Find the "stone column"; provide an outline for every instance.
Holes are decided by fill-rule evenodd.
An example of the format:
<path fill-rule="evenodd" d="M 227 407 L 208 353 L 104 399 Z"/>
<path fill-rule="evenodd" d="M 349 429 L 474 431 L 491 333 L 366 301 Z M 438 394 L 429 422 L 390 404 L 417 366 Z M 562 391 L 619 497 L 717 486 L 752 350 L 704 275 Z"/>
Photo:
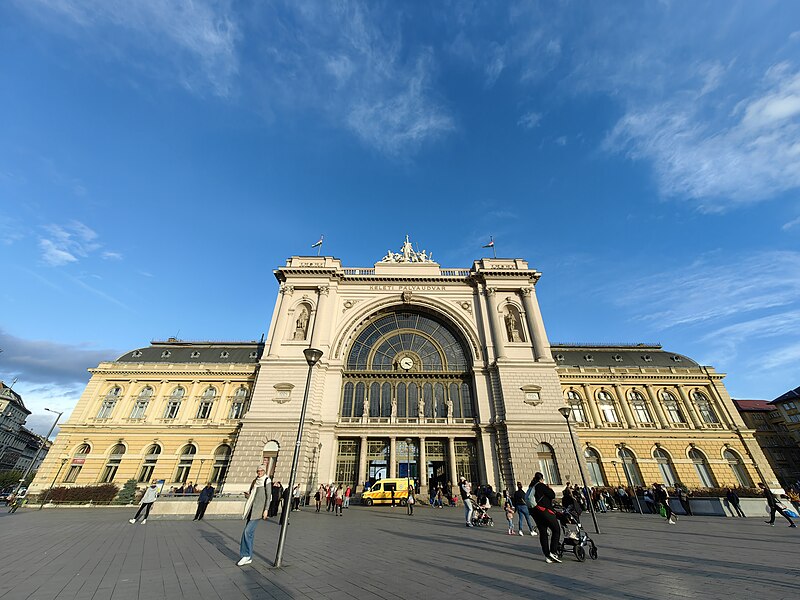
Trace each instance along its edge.
<path fill-rule="evenodd" d="M 545 360 L 552 360 L 550 353 L 542 317 L 536 297 L 534 287 L 528 287 L 520 290 L 530 333 L 532 337 L 535 359 L 536 361 Z"/>
<path fill-rule="evenodd" d="M 329 320 L 328 313 L 328 301 L 330 290 L 328 285 L 318 286 L 318 299 L 313 331 L 311 337 L 311 347 L 316 348 L 320 348 L 328 345 Z"/>
<path fill-rule="evenodd" d="M 271 337 L 268 356 L 277 356 L 278 349 L 284 340 L 286 327 L 287 312 L 289 301 L 294 291 L 294 287 L 290 285 L 281 284 L 279 292 L 280 297 L 278 310 L 276 316 L 274 329 Z"/>
<path fill-rule="evenodd" d="M 646 394 L 652 406 L 658 420 L 661 428 L 670 428 L 670 424 L 668 419 L 659 400 L 656 396 L 650 384 L 645 384 L 644 387 L 646 391 Z"/>
<path fill-rule="evenodd" d="M 419 437 L 419 476 L 420 488 L 423 489 L 423 486 L 428 486 L 425 442 L 426 441 L 424 437 Z"/>
<path fill-rule="evenodd" d="M 688 415 L 695 429 L 702 429 L 703 427 L 702 419 L 698 415 L 694 406 L 687 396 L 682 386 L 678 385 L 677 388 L 681 402 L 684 407 L 684 410 Z"/>
<path fill-rule="evenodd" d="M 499 312 L 499 305 L 496 288 L 488 287 L 486 290 L 487 294 L 488 314 L 495 354 L 495 358 L 505 358 L 505 338 L 503 334 L 504 329 L 503 324 L 499 322 L 502 317 Z"/>
<path fill-rule="evenodd" d="M 389 462 L 390 460 L 389 469 L 389 478 L 397 478 L 396 451 L 396 440 L 394 437 L 390 437 L 390 455 Z"/>
<path fill-rule="evenodd" d="M 367 479 L 367 437 L 363 435 L 360 439 L 359 458 L 357 490 L 363 490 L 364 483 Z M 318 455 L 318 462 L 320 458 Z"/>
<path fill-rule="evenodd" d="M 619 384 L 613 383 L 612 386 L 624 414 L 624 416 L 628 424 L 628 428 L 636 428 L 637 426 L 625 393 L 621 389 Z"/>
<path fill-rule="evenodd" d="M 598 406 L 595 397 L 591 393 L 588 384 L 582 384 L 583 393 L 589 408 L 589 411 L 595 421 L 596 427 L 600 428 L 605 426 L 604 422 L 600 414 Z"/>
<path fill-rule="evenodd" d="M 458 483 L 458 479 L 459 475 L 456 469 L 455 446 L 455 441 L 453 437 L 448 437 L 448 458 L 450 474 L 450 481 L 455 487 Z"/>

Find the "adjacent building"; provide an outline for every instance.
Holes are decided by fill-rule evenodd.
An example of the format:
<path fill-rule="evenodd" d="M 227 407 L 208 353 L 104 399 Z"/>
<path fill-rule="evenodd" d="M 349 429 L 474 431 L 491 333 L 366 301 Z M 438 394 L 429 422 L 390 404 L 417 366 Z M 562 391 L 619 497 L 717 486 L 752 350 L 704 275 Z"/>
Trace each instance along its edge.
<path fill-rule="evenodd" d="M 187 480 L 224 482 L 226 492 L 245 490 L 262 462 L 277 480 L 288 481 L 308 371 L 303 350 L 313 346 L 324 353 L 312 373 L 297 480 L 309 491 L 320 482 L 339 482 L 360 488 L 382 477 L 415 477 L 423 486 L 454 483 L 460 475 L 503 490 L 541 470 L 553 484 L 579 480 L 579 468 L 560 407 L 571 406 L 578 443 L 594 484 L 681 482 L 689 486 L 750 485 L 763 478 L 772 486 L 776 480 L 754 437 L 734 407 L 722 383 L 723 374 L 657 346 L 551 346 L 535 290 L 541 274 L 521 259 L 481 259 L 468 268 L 441 268 L 427 251 L 415 251 L 407 237 L 401 248 L 369 267 L 345 268 L 337 258 L 294 256 L 274 272 L 280 287 L 265 341 L 234 345 L 169 341 L 156 343 L 98 367 L 72 416 L 62 429 L 37 485 L 56 475 L 60 462 L 69 467 L 59 477 L 66 483 L 162 479 L 170 486 Z M 237 398 L 247 399 L 238 411 L 233 408 Z M 173 397 L 180 408 L 170 414 Z"/>
<path fill-rule="evenodd" d="M 24 424 L 31 413 L 25 406 L 21 396 L 0 380 L 0 472 L 14 470 L 24 472 L 36 460 L 31 469 L 37 470 L 47 453 L 50 446 L 50 441 L 26 428 Z"/>
<path fill-rule="evenodd" d="M 786 407 L 782 409 L 773 402 L 762 400 L 733 400 L 736 406 L 748 428 L 754 430 L 756 439 L 778 480 L 784 488 L 800 480 L 800 445 L 792 435 L 785 417 L 792 409 Z"/>

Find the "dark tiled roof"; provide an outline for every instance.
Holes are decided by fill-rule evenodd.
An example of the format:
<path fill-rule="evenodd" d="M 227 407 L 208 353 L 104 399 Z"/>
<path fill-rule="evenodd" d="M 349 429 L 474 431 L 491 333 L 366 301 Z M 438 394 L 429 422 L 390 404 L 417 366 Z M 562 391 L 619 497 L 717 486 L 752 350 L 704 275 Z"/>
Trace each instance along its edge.
<path fill-rule="evenodd" d="M 551 346 L 552 355 L 558 366 L 608 367 L 700 367 L 698 363 L 684 355 L 664 351 L 660 345 L 633 344 L 629 345 L 579 345 L 557 344 Z"/>
<path fill-rule="evenodd" d="M 734 402 L 739 410 L 744 411 L 758 411 L 769 412 L 775 409 L 773 408 L 767 400 L 743 400 L 733 399 Z"/>
<path fill-rule="evenodd" d="M 0 380 L 0 396 L 1 396 L 17 406 L 22 410 L 30 414 L 31 413 L 25 406 L 22 400 L 22 397 L 11 388 L 7 386 Z"/>
<path fill-rule="evenodd" d="M 800 387 L 798 387 L 785 393 L 773 400 L 772 403 L 780 403 L 780 402 L 796 400 L 800 399 Z"/>
<path fill-rule="evenodd" d="M 130 351 L 119 357 L 115 362 L 182 363 L 248 363 L 255 364 L 260 360 L 264 346 L 262 342 L 214 342 L 206 341 L 188 342 L 171 339 L 165 342 L 153 341 L 151 346 Z"/>

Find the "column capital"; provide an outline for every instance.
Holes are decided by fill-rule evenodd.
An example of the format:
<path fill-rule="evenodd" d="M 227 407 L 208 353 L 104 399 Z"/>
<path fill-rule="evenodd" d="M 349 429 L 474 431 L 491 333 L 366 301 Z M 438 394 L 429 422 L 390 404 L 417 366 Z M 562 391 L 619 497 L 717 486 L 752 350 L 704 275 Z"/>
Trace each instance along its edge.
<path fill-rule="evenodd" d="M 328 285 L 322 285 L 317 288 L 320 295 L 324 295 L 325 296 L 329 295 L 330 291 L 330 286 Z"/>
<path fill-rule="evenodd" d="M 497 291 L 497 288 L 493 287 L 487 287 L 486 290 L 487 295 L 490 297 L 494 297 Z"/>
<path fill-rule="evenodd" d="M 294 287 L 293 285 L 289 285 L 285 283 L 281 283 L 279 287 L 279 292 L 280 294 L 291 295 L 294 293 Z"/>
<path fill-rule="evenodd" d="M 530 297 L 532 292 L 533 292 L 533 288 L 527 287 L 520 289 L 520 293 L 524 299 Z"/>

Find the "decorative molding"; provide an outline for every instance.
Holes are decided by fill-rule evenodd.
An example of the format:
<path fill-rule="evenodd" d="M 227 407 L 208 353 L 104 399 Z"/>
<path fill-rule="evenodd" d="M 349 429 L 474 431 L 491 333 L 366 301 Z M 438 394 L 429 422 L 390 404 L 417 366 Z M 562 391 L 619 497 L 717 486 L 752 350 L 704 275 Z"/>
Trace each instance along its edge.
<path fill-rule="evenodd" d="M 520 294 L 524 297 L 530 297 L 533 290 L 533 288 L 525 287 L 527 288 L 521 288 L 520 290 Z"/>
<path fill-rule="evenodd" d="M 330 286 L 328 285 L 323 285 L 318 287 L 318 294 L 328 296 L 330 292 Z"/>
<path fill-rule="evenodd" d="M 295 386 L 290 383 L 278 383 L 273 386 L 275 390 L 275 396 L 273 397 L 273 401 L 279 404 L 285 403 L 291 400 L 291 395 L 292 391 Z"/>
<path fill-rule="evenodd" d="M 541 386 L 533 384 L 529 384 L 521 387 L 520 389 L 523 394 L 523 402 L 531 406 L 537 406 L 543 403 L 541 396 Z"/>

